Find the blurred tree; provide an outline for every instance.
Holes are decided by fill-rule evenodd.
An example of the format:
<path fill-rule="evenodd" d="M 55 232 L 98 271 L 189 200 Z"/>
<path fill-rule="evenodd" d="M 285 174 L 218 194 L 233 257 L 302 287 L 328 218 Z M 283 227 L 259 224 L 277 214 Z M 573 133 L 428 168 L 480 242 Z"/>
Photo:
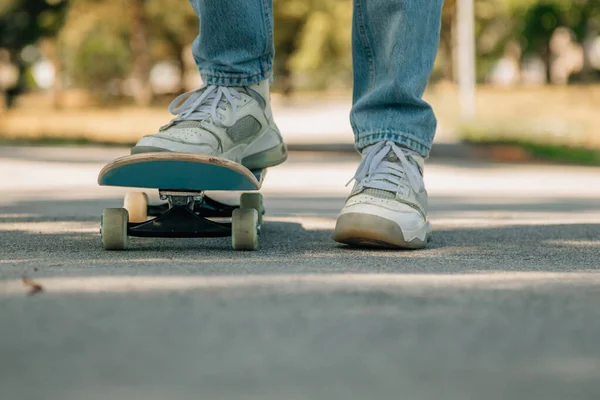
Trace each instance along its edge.
<path fill-rule="evenodd" d="M 95 90 L 106 89 L 109 82 L 131 77 L 130 88 L 137 104 L 148 105 L 152 98 L 151 86 L 148 80 L 151 67 L 154 62 L 160 60 L 178 60 L 183 67 L 184 47 L 192 42 L 198 31 L 198 21 L 191 6 L 178 0 L 71 0 L 67 21 L 60 35 L 70 67 L 69 75 L 74 76 L 76 85 Z M 103 39 L 106 45 L 100 45 Z M 98 55 L 94 61 L 93 54 Z"/>
<path fill-rule="evenodd" d="M 6 92 L 6 107 L 11 107 L 14 98 L 26 89 L 26 64 L 20 56 L 21 50 L 28 45 L 36 43 L 41 37 L 55 37 L 63 23 L 67 7 L 67 2 L 62 0 L 0 0 L 0 48 L 8 49 L 12 62 L 16 63 L 19 69 L 19 81 L 15 87 Z"/>
<path fill-rule="evenodd" d="M 351 43 L 352 0 L 274 0 L 275 30 L 275 71 L 278 85 L 286 94 L 299 87 L 311 89 L 325 89 L 335 87 L 351 88 L 352 76 Z"/>
<path fill-rule="evenodd" d="M 305 24 L 306 17 L 310 11 L 310 3 L 300 0 L 273 0 L 274 24 L 274 34 L 275 56 L 273 69 L 275 78 L 274 83 L 274 89 L 279 90 L 285 94 L 291 94 L 294 88 L 293 79 L 293 69 L 289 61 L 290 57 L 296 52 L 299 46 L 299 38 L 300 32 Z"/>
<path fill-rule="evenodd" d="M 565 15 L 561 6 L 554 2 L 536 3 L 524 11 L 521 28 L 518 32 L 523 46 L 523 52 L 524 56 L 539 55 L 545 66 L 547 81 L 550 82 L 552 75 L 552 54 L 550 46 L 550 42 L 552 35 L 557 27 L 566 25 Z"/>
<path fill-rule="evenodd" d="M 523 47 L 523 56 L 538 56 L 544 61 L 548 83 L 552 74 L 552 57 L 550 42 L 554 31 L 559 27 L 567 27 L 573 31 L 578 42 L 583 42 L 588 34 L 594 30 L 597 34 L 600 29 L 600 0 L 522 0 L 513 2 L 512 16 L 518 21 L 514 31 L 514 37 L 518 39 Z"/>
<path fill-rule="evenodd" d="M 475 28 L 476 38 L 477 64 L 478 80 L 484 80 L 496 61 L 501 57 L 507 44 L 511 39 L 515 23 L 510 18 L 506 0 L 475 0 L 475 7 L 476 21 Z M 457 0 L 445 0 L 442 15 L 442 24 L 440 42 L 440 49 L 433 77 L 451 81 L 455 80 L 454 71 L 455 60 L 454 55 L 457 39 L 456 34 Z"/>
<path fill-rule="evenodd" d="M 583 45 L 584 47 L 595 39 L 600 33 L 600 0 L 574 0 L 567 14 L 567 18 L 569 26 L 575 35 L 577 41 Z M 594 69 L 591 65 L 588 58 L 584 64 L 584 69 L 578 74 L 571 76 L 572 80 L 577 81 L 582 81 L 587 82 L 600 79 L 600 71 Z"/>
<path fill-rule="evenodd" d="M 130 40 L 131 55 L 133 60 L 132 71 L 132 85 L 133 93 L 136 104 L 143 106 L 147 106 L 151 103 L 153 95 L 149 80 L 151 64 L 150 51 L 148 39 L 148 19 L 145 7 L 147 0 L 128 0 L 129 16 L 131 21 L 129 34 Z"/>
<path fill-rule="evenodd" d="M 51 37 L 55 36 L 62 25 L 66 11 L 67 1 L 63 0 L 0 0 L 0 47 L 6 48 L 13 52 L 17 52 L 27 45 L 35 43 L 40 37 Z"/>
<path fill-rule="evenodd" d="M 73 54 L 71 75 L 79 86 L 93 90 L 97 94 L 103 97 L 107 88 L 111 82 L 117 79 L 122 79 L 126 77 L 131 68 L 131 58 L 128 46 L 126 41 L 120 38 L 110 34 L 102 34 L 108 29 L 101 26 L 96 26 L 96 29 L 87 33 L 82 39 L 82 44 Z"/>
<path fill-rule="evenodd" d="M 159 61 L 178 61 L 183 79 L 187 47 L 198 33 L 198 21 L 191 6 L 185 0 L 0 0 L 0 46 L 9 49 L 15 60 L 25 45 L 40 43 L 39 38 L 58 38 L 58 45 L 52 40 L 45 40 L 42 52 L 56 63 L 59 78 L 64 76 L 77 86 L 104 92 L 127 79 L 138 103 L 147 105 L 151 96 L 148 74 L 152 64 Z M 351 40 L 352 0 L 274 0 L 275 36 L 274 87 L 287 94 L 300 89 L 352 88 Z M 536 56 L 542 57 L 551 75 L 550 37 L 559 25 L 571 28 L 580 43 L 592 33 L 600 31 L 600 0 L 475 0 L 477 60 L 480 81 L 504 53 L 507 43 L 517 40 L 523 50 L 523 57 Z M 446 0 L 444 5 L 440 47 L 435 77 L 453 80 L 453 56 L 455 44 L 456 0 Z"/>
<path fill-rule="evenodd" d="M 456 0 L 445 0 L 442 15 L 442 24 L 440 38 L 440 50 L 438 56 L 438 63 L 441 64 L 441 76 L 444 80 L 451 81 L 454 79 L 454 73 L 453 54 L 455 42 L 456 10 Z"/>
<path fill-rule="evenodd" d="M 508 44 L 518 43 L 524 57 L 539 56 L 544 62 L 549 77 L 552 73 L 552 65 L 550 49 L 550 41 L 556 28 L 562 26 L 570 28 L 575 34 L 579 42 L 583 42 L 588 34 L 597 34 L 600 29 L 600 0 L 475 0 L 477 63 L 479 80 L 484 80 L 496 63 L 505 53 Z M 456 0 L 446 0 L 444 5 L 440 49 L 435 76 L 440 76 L 449 80 L 453 75 L 453 55 L 455 43 Z"/>
<path fill-rule="evenodd" d="M 69 77 L 72 83 L 76 86 L 92 90 L 96 94 L 105 97 L 107 89 L 111 83 L 128 76 L 132 69 L 130 41 L 130 21 L 127 8 L 128 0 L 71 0 L 65 23 L 59 35 L 59 54 L 64 63 L 65 74 Z M 127 18 L 114 17 L 123 15 Z"/>
<path fill-rule="evenodd" d="M 513 33 L 515 26 L 515 22 L 509 12 L 510 10 L 504 0 L 476 0 L 476 32 L 477 54 L 478 76 L 479 80 L 485 80 L 491 70 L 499 59 L 505 54 L 506 46 L 511 42 Z"/>
<path fill-rule="evenodd" d="M 147 10 L 149 19 L 151 46 L 152 56 L 154 60 L 177 60 L 180 67 L 180 81 L 182 86 L 179 90 L 184 90 L 183 85 L 185 77 L 185 60 L 184 60 L 186 48 L 190 45 L 198 34 L 198 19 L 190 5 L 180 0 L 147 0 Z"/>

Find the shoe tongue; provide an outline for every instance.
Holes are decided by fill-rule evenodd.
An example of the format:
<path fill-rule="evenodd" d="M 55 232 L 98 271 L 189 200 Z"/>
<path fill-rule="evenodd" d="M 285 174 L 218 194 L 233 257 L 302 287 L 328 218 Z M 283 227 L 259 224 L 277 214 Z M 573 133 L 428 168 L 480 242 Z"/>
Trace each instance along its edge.
<path fill-rule="evenodd" d="M 390 150 L 387 155 L 383 158 L 383 161 L 385 161 L 393 163 L 399 163 L 400 161 L 399 157 L 398 157 L 394 151 L 390 149 Z M 408 158 L 409 163 L 416 167 L 421 174 L 422 174 L 422 167 L 416 159 L 409 154 L 406 154 L 407 160 Z"/>
<path fill-rule="evenodd" d="M 400 161 L 398 157 L 393 150 L 390 150 L 383 160 L 386 161 L 390 162 L 395 163 Z"/>

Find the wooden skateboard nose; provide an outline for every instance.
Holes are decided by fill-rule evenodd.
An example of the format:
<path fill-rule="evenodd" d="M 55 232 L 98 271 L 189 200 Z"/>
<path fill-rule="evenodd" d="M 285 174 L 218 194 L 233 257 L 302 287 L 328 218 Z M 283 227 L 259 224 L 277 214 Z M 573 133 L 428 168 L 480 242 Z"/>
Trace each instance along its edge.
<path fill-rule="evenodd" d="M 252 172 L 240 164 L 221 158 L 212 156 L 184 153 L 160 152 L 162 153 L 148 153 L 131 155 L 119 158 L 106 165 L 101 171 L 98 178 L 98 184 L 105 186 L 114 186 L 193 191 L 220 190 L 230 190 L 239 191 L 260 189 L 266 170 Z"/>

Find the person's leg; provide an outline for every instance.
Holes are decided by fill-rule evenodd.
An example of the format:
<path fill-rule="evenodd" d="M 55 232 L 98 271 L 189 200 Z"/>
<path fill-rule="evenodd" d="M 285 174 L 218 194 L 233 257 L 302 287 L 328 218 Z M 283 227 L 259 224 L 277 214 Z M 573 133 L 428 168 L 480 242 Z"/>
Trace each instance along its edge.
<path fill-rule="evenodd" d="M 207 154 L 223 157 L 240 163 L 253 170 L 281 164 L 287 157 L 287 151 L 271 113 L 269 87 L 272 70 L 273 48 L 273 21 L 271 0 L 191 0 L 192 5 L 199 18 L 200 32 L 193 45 L 193 54 L 205 84 L 199 89 L 177 97 L 168 109 L 177 117 L 155 134 L 143 137 L 132 150 L 132 153 L 167 151 Z"/>
<path fill-rule="evenodd" d="M 390 140 L 416 151 L 424 157 L 428 157 L 436 127 L 436 119 L 430 106 L 422 98 L 426 86 L 432 70 L 438 48 L 443 0 L 355 0 L 353 28 L 354 100 L 351 119 L 359 149 L 383 140 Z"/>
<path fill-rule="evenodd" d="M 200 32 L 193 44 L 193 54 L 203 79 L 207 83 L 213 85 L 238 86 L 248 86 L 270 78 L 274 50 L 273 43 L 273 27 L 272 0 L 189 0 L 199 18 Z"/>
<path fill-rule="evenodd" d="M 421 98 L 431 74 L 438 47 L 443 0 L 354 0 L 353 38 L 354 94 L 351 121 L 358 149 L 364 156 L 356 176 L 356 184 L 338 220 L 334 239 L 351 245 L 380 244 L 406 248 L 420 248 L 426 245 L 430 231 L 427 215 L 427 195 L 422 181 L 423 161 L 429 154 L 436 128 L 436 120 L 432 108 Z"/>

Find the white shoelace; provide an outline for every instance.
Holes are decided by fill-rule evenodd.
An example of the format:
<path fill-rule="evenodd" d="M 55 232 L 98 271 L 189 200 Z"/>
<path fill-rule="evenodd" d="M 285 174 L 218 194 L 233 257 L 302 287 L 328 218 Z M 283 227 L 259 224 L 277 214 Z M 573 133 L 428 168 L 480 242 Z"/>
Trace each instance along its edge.
<path fill-rule="evenodd" d="M 388 141 L 379 143 L 369 147 L 364 150 L 363 159 L 354 177 L 349 181 L 347 185 L 355 179 L 359 186 L 363 188 L 367 188 L 378 189 L 398 193 L 400 188 L 405 187 L 408 183 L 417 193 L 425 189 L 421 174 L 417 166 L 416 166 L 408 160 L 408 156 L 415 153 L 411 151 L 400 147 L 393 142 Z M 391 150 L 398 158 L 400 163 L 384 160 Z"/>
<path fill-rule="evenodd" d="M 174 115 L 178 115 L 170 123 L 189 120 L 200 121 L 212 116 L 213 122 L 221 124 L 226 127 L 231 126 L 219 120 L 217 113 L 218 108 L 223 109 L 228 102 L 232 107 L 233 113 L 233 124 L 237 119 L 237 107 L 234 99 L 241 99 L 241 94 L 234 88 L 222 86 L 210 85 L 182 94 L 173 100 L 169 106 L 169 111 Z"/>

